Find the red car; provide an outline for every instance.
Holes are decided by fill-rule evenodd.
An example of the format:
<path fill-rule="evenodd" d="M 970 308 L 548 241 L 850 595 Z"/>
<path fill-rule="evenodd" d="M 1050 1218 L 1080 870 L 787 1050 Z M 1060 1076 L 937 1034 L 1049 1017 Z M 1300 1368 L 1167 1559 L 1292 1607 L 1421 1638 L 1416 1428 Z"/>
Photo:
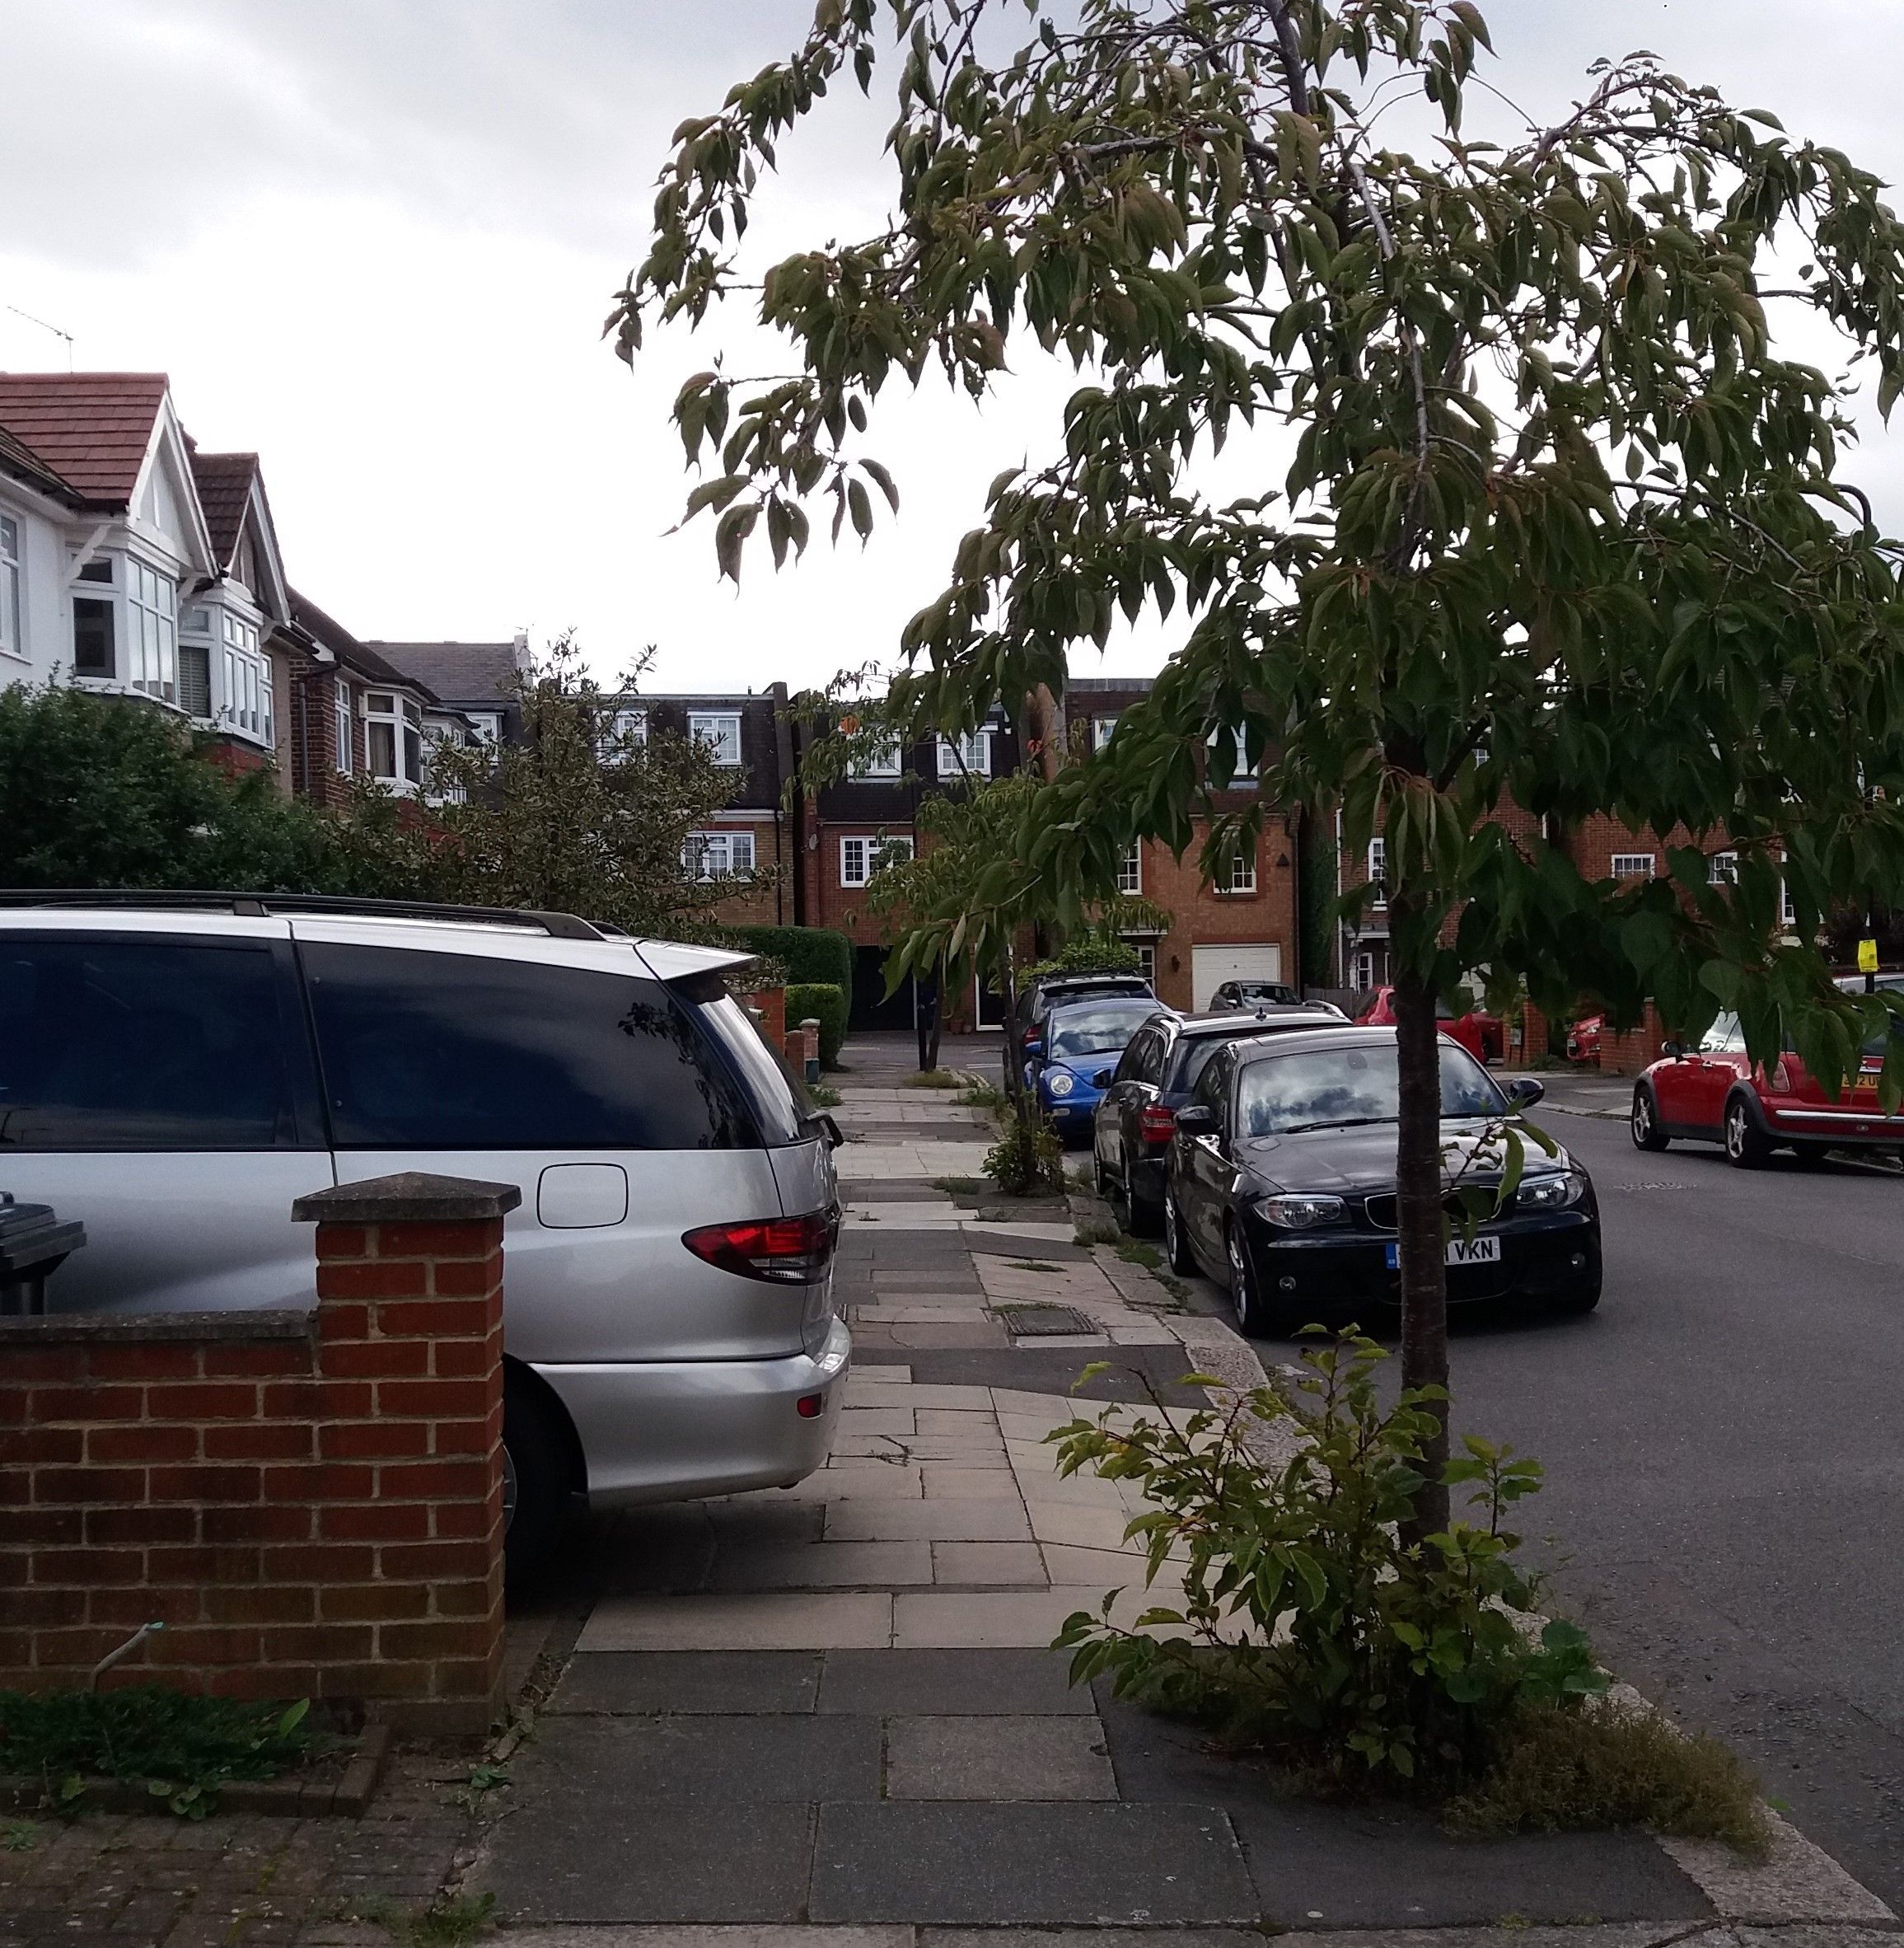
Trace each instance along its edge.
<path fill-rule="evenodd" d="M 1446 1002 L 1437 1001 L 1437 1016 L 1441 1033 L 1457 1042 L 1483 1064 L 1504 1059 L 1505 1048 L 1505 1030 L 1500 1018 L 1475 1009 L 1457 1017 Z M 1354 1018 L 1358 1025 L 1393 1026 L 1396 1022 L 1392 986 L 1381 986 Z"/>
<path fill-rule="evenodd" d="M 1757 1167 L 1775 1149 L 1789 1148 L 1806 1161 L 1817 1161 L 1829 1150 L 1904 1147 L 1904 1112 L 1886 1116 L 1878 1105 L 1877 1084 L 1883 1065 L 1884 1037 L 1874 1036 L 1862 1047 L 1859 1073 L 1846 1092 L 1833 1096 L 1810 1075 L 1796 1054 L 1788 1050 L 1768 1072 L 1752 1061 L 1736 1015 L 1720 1015 L 1695 1051 L 1667 1042 L 1662 1056 L 1636 1079 L 1630 1115 L 1631 1140 L 1640 1150 L 1663 1151 L 1672 1139 L 1718 1142 L 1737 1167 Z"/>
<path fill-rule="evenodd" d="M 1602 1036 L 1605 1027 L 1605 1016 L 1597 1014 L 1577 1019 L 1569 1030 L 1565 1042 L 1565 1057 L 1570 1063 L 1598 1066 L 1600 1060 Z"/>

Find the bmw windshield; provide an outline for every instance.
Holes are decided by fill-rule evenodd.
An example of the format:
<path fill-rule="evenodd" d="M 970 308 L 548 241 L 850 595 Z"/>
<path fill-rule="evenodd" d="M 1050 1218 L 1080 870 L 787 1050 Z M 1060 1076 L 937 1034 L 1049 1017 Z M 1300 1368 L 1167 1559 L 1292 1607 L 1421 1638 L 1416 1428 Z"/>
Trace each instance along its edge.
<path fill-rule="evenodd" d="M 1261 1137 L 1396 1122 L 1398 1115 L 1397 1049 L 1387 1040 L 1361 1047 L 1294 1051 L 1251 1062 L 1242 1069 L 1237 1083 L 1237 1131 L 1244 1137 Z M 1439 1047 L 1443 1120 L 1502 1116 L 1509 1112 L 1505 1098 L 1483 1069 L 1462 1048 L 1443 1042 Z"/>

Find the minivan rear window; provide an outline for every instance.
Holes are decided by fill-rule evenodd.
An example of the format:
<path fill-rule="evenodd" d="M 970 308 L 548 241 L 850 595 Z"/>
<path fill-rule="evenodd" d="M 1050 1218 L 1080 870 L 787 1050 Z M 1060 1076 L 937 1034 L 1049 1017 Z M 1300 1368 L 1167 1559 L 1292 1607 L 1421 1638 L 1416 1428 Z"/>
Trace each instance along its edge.
<path fill-rule="evenodd" d="M 752 1146 L 759 1139 L 739 1093 L 679 1001 L 653 979 L 490 957 L 306 942 L 302 947 L 334 1143 L 343 1150 L 718 1150 Z"/>
<path fill-rule="evenodd" d="M 0 1150 L 37 1151 L 255 1149 L 294 1142 L 297 1136 L 273 955 L 268 946 L 120 939 L 12 940 L 0 944 Z"/>
<path fill-rule="evenodd" d="M 717 977 L 704 992 L 699 982 L 686 988 L 687 1004 L 709 1033 L 726 1050 L 758 1122 L 763 1140 L 769 1147 L 780 1147 L 802 1140 L 812 1133 L 805 1126 L 807 1112 L 784 1065 L 756 1028 L 741 1004 L 727 993 Z"/>

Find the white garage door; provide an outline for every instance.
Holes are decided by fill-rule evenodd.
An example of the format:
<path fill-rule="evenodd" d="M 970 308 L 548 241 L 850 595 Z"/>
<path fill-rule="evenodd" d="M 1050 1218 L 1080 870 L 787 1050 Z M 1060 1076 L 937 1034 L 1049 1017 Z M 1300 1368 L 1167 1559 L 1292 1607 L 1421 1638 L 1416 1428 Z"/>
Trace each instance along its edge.
<path fill-rule="evenodd" d="M 1281 946 L 1279 943 L 1247 944 L 1198 945 L 1193 947 L 1193 1008 L 1199 1012 L 1208 1009 L 1215 989 L 1224 981 L 1233 980 L 1280 981 L 1282 977 Z"/>

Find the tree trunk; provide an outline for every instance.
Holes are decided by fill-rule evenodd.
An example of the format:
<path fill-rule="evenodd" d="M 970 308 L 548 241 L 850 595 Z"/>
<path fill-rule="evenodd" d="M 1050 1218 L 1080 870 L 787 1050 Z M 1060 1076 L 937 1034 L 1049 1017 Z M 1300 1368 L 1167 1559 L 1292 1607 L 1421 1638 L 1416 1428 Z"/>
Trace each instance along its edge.
<path fill-rule="evenodd" d="M 1449 1376 L 1440 1126 L 1440 1089 L 1435 995 L 1429 987 L 1412 976 L 1397 975 L 1395 987 L 1399 1084 L 1397 1159 L 1403 1386 L 1447 1388 Z M 1426 1482 L 1418 1495 L 1414 1517 L 1406 1527 L 1405 1538 L 1415 1541 L 1447 1528 L 1450 1507 L 1443 1476 L 1449 1451 L 1446 1406 L 1438 1408 L 1439 1430 L 1423 1455 Z"/>
<path fill-rule="evenodd" d="M 1022 1067 L 1022 1051 L 1018 1044 L 1016 1017 L 1016 990 L 1013 957 L 1008 945 L 1000 951 L 997 979 L 1004 1014 L 1003 1034 L 1005 1054 L 1003 1067 L 1007 1094 L 1015 1110 L 1022 1110 L 1024 1094 Z"/>

